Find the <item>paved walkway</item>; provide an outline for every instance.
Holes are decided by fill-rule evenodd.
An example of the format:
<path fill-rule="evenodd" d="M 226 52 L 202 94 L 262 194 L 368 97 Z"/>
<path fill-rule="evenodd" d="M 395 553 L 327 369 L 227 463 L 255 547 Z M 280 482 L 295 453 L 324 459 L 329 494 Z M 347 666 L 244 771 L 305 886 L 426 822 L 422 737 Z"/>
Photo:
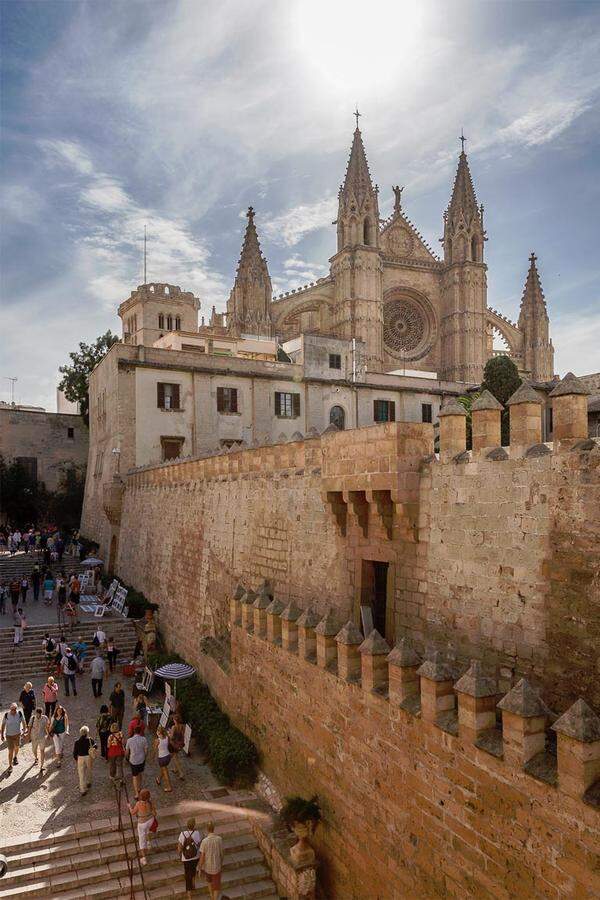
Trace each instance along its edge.
<path fill-rule="evenodd" d="M 126 694 L 125 728 L 131 717 L 131 679 L 124 678 L 118 673 L 105 680 L 102 698 L 95 699 L 92 694 L 90 677 L 87 673 L 79 678 L 78 697 L 65 698 L 61 687 L 59 702 L 64 702 L 70 721 L 70 733 L 66 739 L 64 760 L 61 769 L 57 768 L 50 744 L 46 752 L 47 758 L 45 774 L 40 778 L 28 743 L 19 751 L 19 764 L 8 774 L 6 742 L 0 743 L 0 830 L 3 835 L 11 836 L 67 826 L 85 819 L 105 818 L 114 814 L 115 806 L 114 790 L 108 776 L 108 764 L 99 756 L 94 763 L 92 787 L 84 797 L 80 797 L 76 769 L 72 754 L 74 740 L 79 736 L 79 727 L 86 723 L 95 734 L 95 724 L 101 703 L 106 702 L 116 680 L 122 681 Z M 157 762 L 153 759 L 147 764 L 144 776 L 144 786 L 149 788 L 158 807 L 171 806 L 180 801 L 200 796 L 201 791 L 219 787 L 208 767 L 197 758 L 185 758 L 182 753 L 180 758 L 185 780 L 181 782 L 172 771 L 173 793 L 166 793 L 156 786 L 154 779 L 158 772 Z M 2 683 L 0 706 L 3 715 L 12 700 L 16 701 L 24 683 L 20 681 Z M 40 697 L 43 679 L 34 679 L 35 697 Z M 127 778 L 131 795 L 131 776 Z M 149 745 L 154 736 L 149 734 Z"/>

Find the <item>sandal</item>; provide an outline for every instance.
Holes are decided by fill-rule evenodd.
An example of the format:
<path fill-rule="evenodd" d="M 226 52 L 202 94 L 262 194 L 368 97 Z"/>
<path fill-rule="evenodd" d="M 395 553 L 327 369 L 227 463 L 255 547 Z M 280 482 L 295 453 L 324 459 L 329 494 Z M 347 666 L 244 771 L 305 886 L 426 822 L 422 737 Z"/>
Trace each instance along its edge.
<path fill-rule="evenodd" d="M 160 784 L 160 780 L 161 782 L 160 776 L 157 776 L 155 779 L 155 781 L 158 787 Z"/>

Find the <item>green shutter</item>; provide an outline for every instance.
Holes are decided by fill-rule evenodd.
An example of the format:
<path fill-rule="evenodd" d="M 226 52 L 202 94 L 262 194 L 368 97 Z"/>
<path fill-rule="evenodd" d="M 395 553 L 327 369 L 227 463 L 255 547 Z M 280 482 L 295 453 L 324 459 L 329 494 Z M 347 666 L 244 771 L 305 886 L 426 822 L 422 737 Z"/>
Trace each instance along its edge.
<path fill-rule="evenodd" d="M 293 417 L 297 419 L 300 415 L 300 394 L 295 393 L 292 395 L 293 401 Z"/>

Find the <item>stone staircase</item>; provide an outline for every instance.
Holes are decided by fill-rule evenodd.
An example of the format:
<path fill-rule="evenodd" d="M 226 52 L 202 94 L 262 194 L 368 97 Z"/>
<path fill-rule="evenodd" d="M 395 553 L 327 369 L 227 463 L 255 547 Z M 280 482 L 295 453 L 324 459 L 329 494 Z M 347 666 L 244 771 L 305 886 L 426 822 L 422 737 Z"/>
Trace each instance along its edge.
<path fill-rule="evenodd" d="M 42 556 L 36 553 L 28 554 L 20 553 L 14 556 L 4 554 L 0 556 L 0 580 L 8 581 L 15 577 L 22 578 L 24 574 L 29 577 L 33 568 L 37 564 L 43 573 L 46 569 Z M 65 554 L 61 563 L 57 562 L 52 563 L 49 567 L 56 576 L 63 569 L 69 574 L 74 571 L 80 573 L 89 567 L 82 565 L 78 557 Z"/>
<path fill-rule="evenodd" d="M 159 827 L 143 873 L 144 890 L 135 854 L 136 844 L 128 812 L 123 813 L 123 833 L 118 832 L 118 816 L 94 822 L 82 822 L 62 829 L 0 840 L 0 850 L 8 859 L 8 871 L 0 883 L 0 900 L 22 900 L 35 897 L 47 900 L 114 899 L 130 897 L 130 887 L 123 835 L 126 839 L 127 852 L 134 865 L 135 900 L 160 900 L 186 897 L 183 867 L 175 852 L 176 841 L 188 815 L 174 806 L 158 809 Z M 246 814 L 222 808 L 236 803 L 236 795 L 230 792 L 228 797 L 219 799 L 219 810 L 196 816 L 198 826 L 204 834 L 203 824 L 210 818 L 215 824 L 215 831 L 223 837 L 225 854 L 222 881 L 222 896 L 235 900 L 277 900 L 278 895 Z M 195 896 L 208 896 L 207 887 L 202 876 L 197 875 Z"/>
<path fill-rule="evenodd" d="M 26 628 L 23 641 L 18 647 L 14 647 L 14 631 L 12 627 L 0 627 L 0 680 L 21 679 L 26 680 L 34 676 L 47 675 L 47 666 L 42 644 L 45 633 L 49 632 L 56 644 L 60 631 L 57 625 L 33 625 Z M 130 661 L 137 639 L 134 620 L 124 619 L 120 616 L 112 617 L 105 616 L 100 620 L 81 621 L 71 632 L 65 628 L 66 639 L 75 641 L 81 636 L 89 645 L 87 656 L 86 669 L 93 654 L 92 636 L 100 623 L 105 633 L 114 639 L 116 647 L 119 652 L 118 660 L 119 664 Z"/>

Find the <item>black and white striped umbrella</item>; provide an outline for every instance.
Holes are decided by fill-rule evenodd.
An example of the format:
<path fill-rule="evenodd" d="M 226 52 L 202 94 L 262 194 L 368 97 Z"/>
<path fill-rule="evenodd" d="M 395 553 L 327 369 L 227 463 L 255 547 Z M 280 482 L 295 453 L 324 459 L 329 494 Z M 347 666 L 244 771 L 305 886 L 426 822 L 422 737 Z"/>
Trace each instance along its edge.
<path fill-rule="evenodd" d="M 166 680 L 172 680 L 176 682 L 182 679 L 191 677 L 196 672 L 195 668 L 188 664 L 182 663 L 170 663 L 156 669 L 154 674 Z M 175 694 L 176 692 L 176 683 L 175 685 Z"/>

